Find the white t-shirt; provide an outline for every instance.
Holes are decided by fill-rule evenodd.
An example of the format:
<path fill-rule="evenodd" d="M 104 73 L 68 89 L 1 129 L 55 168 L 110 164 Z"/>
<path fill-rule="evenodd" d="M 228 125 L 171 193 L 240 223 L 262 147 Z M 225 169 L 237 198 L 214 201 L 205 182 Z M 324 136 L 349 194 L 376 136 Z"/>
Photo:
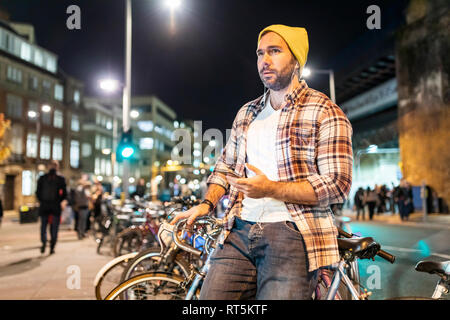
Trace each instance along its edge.
<path fill-rule="evenodd" d="M 266 175 L 269 180 L 278 181 L 278 173 L 276 153 L 276 140 L 277 128 L 281 112 L 281 108 L 275 112 L 270 103 L 269 97 L 264 108 L 249 126 L 247 137 L 247 162 L 259 169 Z M 242 204 L 241 219 L 253 222 L 272 222 L 293 221 L 293 220 L 284 202 L 269 197 L 260 199 L 255 199 L 244 196 Z M 252 177 L 256 174 L 246 168 L 247 177 Z"/>

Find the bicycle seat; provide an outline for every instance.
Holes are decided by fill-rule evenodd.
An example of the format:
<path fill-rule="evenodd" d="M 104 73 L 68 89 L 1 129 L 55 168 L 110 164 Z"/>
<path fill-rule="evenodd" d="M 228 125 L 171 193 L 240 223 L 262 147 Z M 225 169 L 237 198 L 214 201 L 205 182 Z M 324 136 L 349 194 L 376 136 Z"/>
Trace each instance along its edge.
<path fill-rule="evenodd" d="M 360 238 L 342 239 L 338 238 L 338 247 L 339 251 L 351 251 L 353 254 L 362 259 L 369 259 L 374 257 L 380 249 L 380 245 L 371 237 L 363 237 L 365 238 Z"/>
<path fill-rule="evenodd" d="M 450 275 L 450 261 L 439 262 L 429 261 L 421 261 L 415 266 L 415 270 L 421 272 L 426 272 L 432 274 L 437 273 L 441 274 Z"/>

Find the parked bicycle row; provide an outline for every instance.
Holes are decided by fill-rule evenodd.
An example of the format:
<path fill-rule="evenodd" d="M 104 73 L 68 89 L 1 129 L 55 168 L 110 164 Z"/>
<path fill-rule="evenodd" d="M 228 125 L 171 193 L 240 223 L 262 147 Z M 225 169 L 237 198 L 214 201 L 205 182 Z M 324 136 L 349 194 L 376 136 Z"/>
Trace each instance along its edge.
<path fill-rule="evenodd" d="M 172 226 L 169 222 L 176 214 L 193 206 L 197 201 L 193 199 L 178 199 L 164 205 L 157 205 L 136 199 L 119 208 L 112 207 L 116 215 L 116 222 L 112 219 L 108 226 L 123 227 L 119 232 L 115 231 L 107 236 L 115 235 L 112 247 L 116 256 L 98 272 L 94 282 L 96 297 L 100 300 L 156 300 L 199 299 L 202 285 L 209 269 L 209 262 L 223 228 L 222 220 L 210 215 L 196 220 L 193 225 L 188 227 L 184 218 Z M 364 237 L 346 231 L 338 226 L 339 234 L 338 243 L 341 259 L 339 263 L 330 267 L 321 269 L 317 274 L 317 284 L 310 298 L 317 300 L 368 300 L 371 294 L 362 286 L 359 275 L 358 261 L 362 259 L 375 259 L 376 255 L 394 264 L 395 257 L 381 249 L 381 245 L 371 237 Z M 417 271 L 426 272 L 438 275 L 440 279 L 431 298 L 414 297 L 392 298 L 395 299 L 439 299 L 448 292 L 450 283 L 450 262 L 441 263 L 429 261 L 421 261 L 416 266 Z M 128 222 L 120 224 L 118 217 L 123 215 L 128 217 L 121 220 Z M 348 221 L 339 225 L 348 229 Z M 101 240 L 99 245 L 105 241 Z"/>

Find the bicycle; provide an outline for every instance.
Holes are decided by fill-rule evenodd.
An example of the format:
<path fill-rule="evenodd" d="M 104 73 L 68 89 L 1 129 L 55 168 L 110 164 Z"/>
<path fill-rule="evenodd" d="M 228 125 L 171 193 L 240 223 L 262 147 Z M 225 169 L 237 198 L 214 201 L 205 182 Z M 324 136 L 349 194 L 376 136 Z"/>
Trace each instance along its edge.
<path fill-rule="evenodd" d="M 425 272 L 431 274 L 437 274 L 440 278 L 436 285 L 431 297 L 405 296 L 407 297 L 395 297 L 388 300 L 440 300 L 444 296 L 448 295 L 450 290 L 450 261 L 439 262 L 433 261 L 420 261 L 415 265 L 415 270 L 419 272 Z"/>
<path fill-rule="evenodd" d="M 190 276 L 186 279 L 179 276 L 156 272 L 139 275 L 131 278 L 109 293 L 105 300 L 111 300 L 116 298 L 122 293 L 128 290 L 133 292 L 135 298 L 144 299 L 159 299 L 164 298 L 189 300 L 198 298 L 201 284 L 209 269 L 211 255 L 215 247 L 215 240 L 221 231 L 222 226 L 216 219 L 210 217 L 197 220 L 193 225 L 202 224 L 210 225 L 210 231 L 205 233 L 205 251 L 207 255 L 206 261 L 201 269 L 193 268 Z M 338 227 L 339 234 L 349 239 L 338 239 L 338 245 L 341 259 L 337 266 L 331 267 L 321 270 L 316 290 L 311 297 L 317 300 L 324 298 L 330 300 L 367 299 L 370 293 L 357 290 L 354 285 L 359 285 L 359 280 L 356 281 L 352 263 L 357 259 L 374 259 L 376 254 L 394 264 L 395 257 L 381 249 L 380 245 L 370 237 L 357 238 Z M 197 256 L 203 255 L 201 251 L 181 241 L 178 234 L 180 225 L 186 221 L 181 219 L 174 227 L 173 240 L 178 247 Z M 327 282 L 327 278 L 333 279 Z"/>
<path fill-rule="evenodd" d="M 132 275 L 146 271 L 162 271 L 187 276 L 190 271 L 190 259 L 186 259 L 186 255 L 179 249 L 171 248 L 171 235 L 172 229 L 168 223 L 162 223 L 158 230 L 157 239 L 161 247 L 151 248 L 141 252 L 134 252 L 122 255 L 107 263 L 97 274 L 95 278 L 94 285 L 97 299 L 103 299 L 105 294 Z M 163 204 L 163 206 L 150 203 L 146 204 L 148 209 L 157 210 L 161 216 L 167 216 L 167 219 L 171 219 L 173 214 L 180 209 L 186 209 L 196 204 L 197 200 L 190 197 L 188 198 L 173 198 L 171 202 Z M 162 210 L 165 214 L 160 214 Z"/>
<path fill-rule="evenodd" d="M 196 220 L 191 230 L 187 230 L 200 235 L 205 239 L 203 251 L 185 243 L 179 237 L 180 225 L 186 222 L 186 219 L 180 221 L 174 226 L 172 235 L 174 243 L 177 247 L 190 253 L 199 258 L 203 255 L 206 260 L 201 269 L 191 264 L 191 271 L 187 278 L 173 274 L 160 272 L 151 272 L 135 276 L 122 283 L 108 294 L 104 300 L 113 300 L 117 298 L 121 298 L 126 292 L 131 298 L 142 299 L 184 299 L 189 300 L 193 298 L 198 298 L 200 290 L 199 286 L 209 269 L 211 255 L 215 247 L 215 242 L 223 227 L 222 222 L 212 217 L 204 217 Z"/>
<path fill-rule="evenodd" d="M 175 197 L 169 203 L 162 206 L 152 207 L 151 203 L 145 202 L 141 202 L 139 198 L 135 198 L 135 211 L 141 212 L 144 218 L 133 218 L 134 225 L 133 225 L 119 233 L 115 239 L 113 247 L 115 256 L 119 256 L 129 252 L 146 250 L 145 249 L 158 246 L 157 235 L 161 222 L 167 219 L 175 210 L 184 210 L 197 204 L 200 202 L 194 197 L 187 197 L 183 198 Z M 140 222 L 142 224 L 136 224 Z"/>

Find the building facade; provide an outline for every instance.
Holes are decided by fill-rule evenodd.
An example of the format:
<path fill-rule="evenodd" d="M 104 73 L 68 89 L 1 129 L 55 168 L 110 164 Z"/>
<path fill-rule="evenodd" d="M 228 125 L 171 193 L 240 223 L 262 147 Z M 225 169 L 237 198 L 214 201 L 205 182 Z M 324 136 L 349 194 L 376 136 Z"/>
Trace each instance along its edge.
<path fill-rule="evenodd" d="M 12 148 L 12 155 L 0 165 L 0 194 L 5 210 L 17 210 L 21 205 L 34 203 L 37 178 L 46 171 L 46 164 L 52 160 L 59 160 L 61 171 L 69 181 L 77 178 L 80 168 L 80 135 L 82 107 L 83 84 L 67 75 L 58 68 L 58 57 L 53 53 L 37 45 L 34 41 L 33 28 L 20 24 L 21 28 L 13 29 L 18 24 L 11 24 L 7 21 L 0 20 L 0 113 L 4 113 L 6 118 L 11 120 L 11 127 L 5 138 Z M 18 31 L 24 31 L 23 35 Z"/>

